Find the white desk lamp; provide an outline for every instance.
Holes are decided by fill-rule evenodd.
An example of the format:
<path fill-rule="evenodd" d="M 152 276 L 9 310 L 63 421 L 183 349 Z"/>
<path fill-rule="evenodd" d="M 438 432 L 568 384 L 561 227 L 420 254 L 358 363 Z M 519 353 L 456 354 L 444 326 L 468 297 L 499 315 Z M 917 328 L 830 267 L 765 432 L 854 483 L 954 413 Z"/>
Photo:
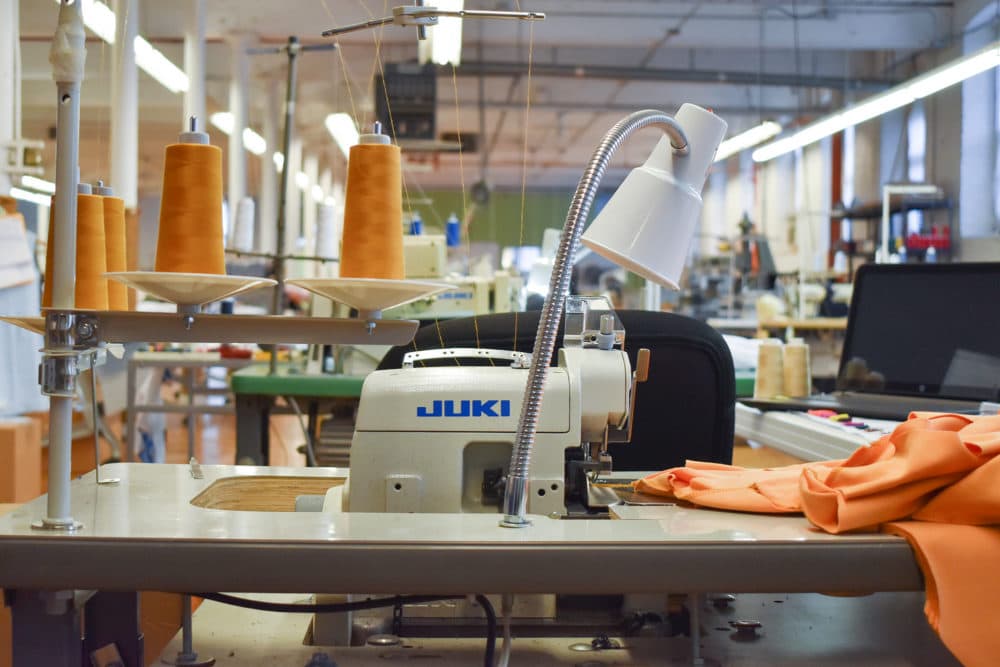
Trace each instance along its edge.
<path fill-rule="evenodd" d="M 583 236 L 583 242 L 597 253 L 650 280 L 677 289 L 702 204 L 701 193 L 709 167 L 728 127 L 720 117 L 695 105 L 684 104 L 674 118 L 655 109 L 636 112 L 623 119 L 608 132 L 596 150 L 579 183 L 568 212 L 540 319 L 505 491 L 502 527 L 523 527 L 529 525 L 526 513 L 530 460 L 550 361 L 554 350 L 559 322 L 568 292 L 572 263 L 595 194 L 613 153 L 634 131 L 654 125 L 666 133 L 645 163 L 630 173 Z"/>

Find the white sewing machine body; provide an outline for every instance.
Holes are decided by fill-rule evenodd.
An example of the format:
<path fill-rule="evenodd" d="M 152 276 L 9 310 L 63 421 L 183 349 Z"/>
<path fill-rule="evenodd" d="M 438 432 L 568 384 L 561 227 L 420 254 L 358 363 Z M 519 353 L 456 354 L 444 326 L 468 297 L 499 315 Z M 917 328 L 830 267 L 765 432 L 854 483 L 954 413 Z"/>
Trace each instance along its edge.
<path fill-rule="evenodd" d="M 414 367 L 372 372 L 364 383 L 351 452 L 350 492 L 347 507 L 350 511 L 448 513 L 498 512 L 498 500 L 485 489 L 507 471 L 516 432 L 528 369 L 499 364 L 493 367 L 475 366 Z M 628 419 L 633 374 L 627 354 L 619 349 L 572 347 L 559 350 L 559 365 L 550 370 L 532 458 L 529 513 L 559 516 L 566 513 L 566 452 L 585 443 L 605 443 L 609 432 L 622 429 Z"/>

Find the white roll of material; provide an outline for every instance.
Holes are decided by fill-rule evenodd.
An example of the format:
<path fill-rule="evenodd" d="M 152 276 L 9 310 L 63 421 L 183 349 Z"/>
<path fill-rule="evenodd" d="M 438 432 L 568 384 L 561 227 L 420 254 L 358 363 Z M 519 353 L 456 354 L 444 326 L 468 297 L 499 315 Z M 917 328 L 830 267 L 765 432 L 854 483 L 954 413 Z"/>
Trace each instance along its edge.
<path fill-rule="evenodd" d="M 809 347 L 802 338 L 791 338 L 784 347 L 783 371 L 784 377 L 784 394 L 790 397 L 801 397 L 810 395 L 812 391 Z"/>
<path fill-rule="evenodd" d="M 336 205 L 322 204 L 318 208 L 317 230 L 316 237 L 316 255 L 319 257 L 337 259 L 339 255 L 339 231 L 337 221 L 337 209 Z"/>
<path fill-rule="evenodd" d="M 237 202 L 231 237 L 231 247 L 239 251 L 248 252 L 253 250 L 255 219 L 255 201 L 250 197 L 244 197 Z"/>
<path fill-rule="evenodd" d="M 335 204 L 324 204 L 319 204 L 318 211 L 316 237 L 316 256 L 326 258 L 339 259 L 341 238 L 343 223 L 343 207 Z M 337 277 L 339 273 L 339 262 L 325 262 L 319 268 L 321 275 L 328 277 Z"/>
<path fill-rule="evenodd" d="M 768 399 L 780 396 L 784 394 L 783 351 L 783 345 L 779 339 L 768 339 L 761 342 L 758 352 L 758 359 L 754 391 L 754 398 L 763 399 Z"/>

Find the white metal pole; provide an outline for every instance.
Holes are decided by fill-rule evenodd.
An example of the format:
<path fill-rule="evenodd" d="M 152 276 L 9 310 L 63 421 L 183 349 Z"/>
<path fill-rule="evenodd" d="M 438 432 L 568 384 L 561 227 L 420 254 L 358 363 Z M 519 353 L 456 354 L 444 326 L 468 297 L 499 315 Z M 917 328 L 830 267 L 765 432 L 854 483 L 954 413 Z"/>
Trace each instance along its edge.
<path fill-rule="evenodd" d="M 66 310 L 74 308 L 76 261 L 76 228 L 79 138 L 80 94 L 85 62 L 85 36 L 80 2 L 63 0 L 60 4 L 59 23 L 51 48 L 50 60 L 53 64 L 53 77 L 57 84 L 56 208 L 52 238 L 52 305 L 55 310 Z M 72 528 L 70 493 L 72 426 L 72 397 L 52 396 L 50 403 L 47 515 L 41 526 L 51 528 Z M 47 334 L 46 347 L 48 353 L 50 345 Z"/>
<path fill-rule="evenodd" d="M 20 129 L 17 122 L 20 102 L 19 95 L 20 85 L 19 80 L 18 55 L 20 46 L 19 41 L 19 2 L 0 2 L 0 145 L 20 137 Z M 0 194 L 7 194 L 12 183 L 7 172 L 0 171 Z"/>
<path fill-rule="evenodd" d="M 138 0 L 115 0 L 114 5 L 116 17 L 116 39 L 112 48 L 111 117 L 111 184 L 117 195 L 123 199 L 127 209 L 135 209 L 138 203 L 138 72 L 136 64 L 134 42 L 138 33 L 139 7 Z"/>
<path fill-rule="evenodd" d="M 199 127 L 207 128 L 205 105 L 205 0 L 188 0 L 184 39 L 184 67 L 190 84 L 184 96 L 184 114 L 181 126 L 187 128 L 189 119 L 193 116 L 199 119 Z"/>
<path fill-rule="evenodd" d="M 242 134 L 248 123 L 249 58 L 247 52 L 248 37 L 243 34 L 234 34 L 229 38 L 231 65 L 231 77 L 229 89 L 229 110 L 233 118 L 233 129 L 228 142 L 228 199 L 231 219 L 235 217 L 236 207 L 247 191 L 247 158 L 242 139 Z"/>

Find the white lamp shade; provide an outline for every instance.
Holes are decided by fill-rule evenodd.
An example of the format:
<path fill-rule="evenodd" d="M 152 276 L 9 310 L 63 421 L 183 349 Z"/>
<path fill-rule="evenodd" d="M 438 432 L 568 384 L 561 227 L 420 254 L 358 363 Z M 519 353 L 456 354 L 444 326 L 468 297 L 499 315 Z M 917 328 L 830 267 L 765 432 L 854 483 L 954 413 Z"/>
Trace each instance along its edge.
<path fill-rule="evenodd" d="M 684 104 L 675 117 L 689 140 L 689 155 L 675 157 L 668 136 L 663 137 L 645 163 L 630 173 L 582 237 L 583 243 L 596 252 L 646 279 L 676 289 L 685 264 L 702 205 L 701 193 L 708 169 L 714 159 L 715 152 L 725 135 L 727 124 L 715 114 L 691 104 Z"/>

